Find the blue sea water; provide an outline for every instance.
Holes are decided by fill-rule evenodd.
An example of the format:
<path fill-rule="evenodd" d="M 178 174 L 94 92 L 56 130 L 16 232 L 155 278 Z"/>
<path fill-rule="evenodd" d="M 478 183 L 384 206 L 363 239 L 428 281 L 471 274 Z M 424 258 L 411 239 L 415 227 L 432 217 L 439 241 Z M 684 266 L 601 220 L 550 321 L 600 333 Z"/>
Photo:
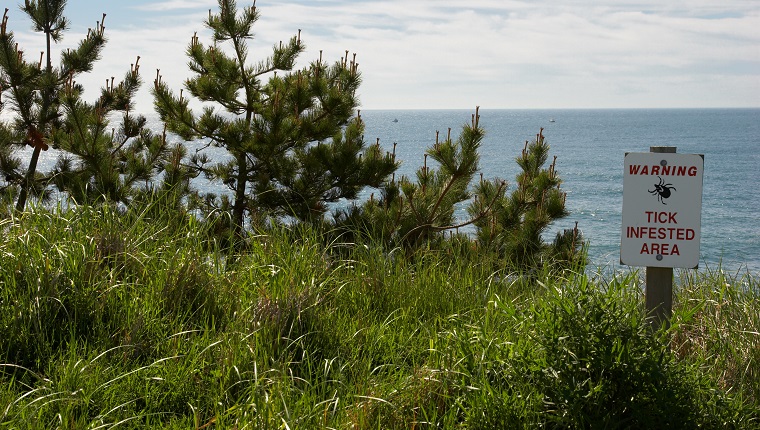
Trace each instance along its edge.
<path fill-rule="evenodd" d="M 555 223 L 544 238 L 550 241 L 558 230 L 572 227 L 577 222 L 589 244 L 589 255 L 593 266 L 603 268 L 619 268 L 624 156 L 625 152 L 648 152 L 651 146 L 676 146 L 679 153 L 704 154 L 705 166 L 701 226 L 700 267 L 717 268 L 720 263 L 725 270 L 760 272 L 760 118 L 760 109 L 615 109 L 593 110 L 482 110 L 479 123 L 486 131 L 481 153 L 481 169 L 485 178 L 502 177 L 512 184 L 519 169 L 515 161 L 526 141 L 534 138 L 541 127 L 551 148 L 550 156 L 557 155 L 557 171 L 564 182 L 562 187 L 567 193 L 568 217 Z M 464 124 L 470 122 L 473 111 L 459 110 L 373 111 L 361 111 L 366 124 L 365 137 L 368 143 L 380 138 L 380 144 L 388 151 L 397 143 L 396 154 L 403 162 L 399 173 L 410 175 L 422 164 L 424 150 L 435 142 L 436 130 L 444 138 L 451 126 L 451 137 L 456 137 Z M 467 216 L 463 208 L 458 215 L 463 219 Z"/>
<path fill-rule="evenodd" d="M 700 267 L 716 269 L 720 263 L 725 270 L 735 272 L 749 271 L 760 275 L 760 211 L 760 109 L 620 109 L 586 110 L 480 110 L 480 124 L 487 132 L 481 148 L 481 168 L 484 178 L 503 177 L 512 187 L 518 167 L 514 160 L 520 153 L 526 140 L 533 140 L 541 127 L 551 148 L 550 157 L 557 156 L 557 171 L 563 181 L 570 215 L 551 226 L 544 239 L 551 240 L 558 231 L 578 224 L 588 242 L 591 267 L 616 270 L 623 267 L 619 265 L 624 153 L 629 152 L 648 152 L 650 146 L 676 146 L 679 153 L 704 154 L 705 165 L 701 228 Z M 397 142 L 396 153 L 402 164 L 397 174 L 411 176 L 422 163 L 425 149 L 434 144 L 437 130 L 443 140 L 451 127 L 451 136 L 456 139 L 464 123 L 470 123 L 474 110 L 363 110 L 361 114 L 365 122 L 365 139 L 369 144 L 378 140 L 387 151 Z M 39 169 L 51 169 L 57 155 L 52 150 L 42 154 Z M 219 193 L 227 190 L 224 185 L 198 181 L 195 186 L 204 190 Z M 159 131 L 162 127 L 156 118 L 149 118 L 149 127 Z M 226 155 L 220 150 L 212 148 L 214 158 L 219 159 Z M 463 206 L 456 215 L 462 220 L 467 218 Z M 203 146 L 199 141 L 188 144 L 191 149 Z"/>

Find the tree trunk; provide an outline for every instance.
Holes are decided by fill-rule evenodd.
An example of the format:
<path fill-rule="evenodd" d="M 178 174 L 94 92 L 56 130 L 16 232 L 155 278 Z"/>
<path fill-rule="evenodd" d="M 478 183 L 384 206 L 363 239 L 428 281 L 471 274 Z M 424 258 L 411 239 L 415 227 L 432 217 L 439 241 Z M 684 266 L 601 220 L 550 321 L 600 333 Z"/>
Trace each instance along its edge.
<path fill-rule="evenodd" d="M 41 146 L 35 146 L 24 181 L 22 185 L 16 207 L 16 211 L 20 212 L 24 210 L 29 190 L 33 185 L 34 178 L 39 155 L 41 151 Z"/>
<path fill-rule="evenodd" d="M 24 210 L 29 191 L 33 184 L 37 165 L 42 146 L 35 142 L 34 149 L 25 178 L 24 182 L 20 191 L 16 207 L 16 211 L 20 212 Z M 50 107 L 52 103 L 52 96 L 49 89 L 42 91 L 43 101 L 41 120 L 38 128 L 42 133 L 44 129 L 43 125 L 47 122 L 50 116 Z M 51 42 L 51 35 L 52 29 L 50 23 L 50 18 L 44 30 L 46 37 L 46 72 L 49 77 L 52 73 Z M 43 3 L 46 9 L 45 13 L 48 19 L 50 15 L 47 9 L 48 3 Z"/>
<path fill-rule="evenodd" d="M 246 197 L 245 195 L 247 182 L 247 161 L 245 153 L 240 153 L 237 157 L 238 173 L 236 182 L 235 199 L 233 207 L 233 233 L 238 238 L 242 237 L 243 225 Z"/>

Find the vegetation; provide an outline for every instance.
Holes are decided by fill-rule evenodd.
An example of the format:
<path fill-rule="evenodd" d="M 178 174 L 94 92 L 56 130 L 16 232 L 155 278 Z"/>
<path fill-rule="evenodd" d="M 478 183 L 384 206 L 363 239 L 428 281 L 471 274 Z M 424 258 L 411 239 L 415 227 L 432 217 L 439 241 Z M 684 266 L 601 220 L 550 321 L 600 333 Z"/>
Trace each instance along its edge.
<path fill-rule="evenodd" d="M 105 15 L 80 43 L 76 49 L 63 51 L 59 67 L 52 67 L 51 43 L 60 41 L 69 24 L 63 14 L 66 1 L 59 0 L 26 1 L 22 9 L 32 20 L 35 30 L 45 34 L 46 48 L 38 62 L 25 56 L 7 28 L 7 8 L 0 33 L 0 87 L 10 95 L 10 105 L 14 120 L 11 124 L 0 123 L 0 172 L 5 180 L 2 196 L 8 201 L 16 197 L 16 211 L 24 210 L 29 195 L 46 200 L 52 184 L 77 204 L 89 204 L 104 200 L 127 204 L 139 194 L 159 185 L 151 182 L 158 173 L 171 168 L 172 150 L 175 157 L 183 152 L 181 147 L 169 148 L 165 136 L 155 136 L 145 128 L 146 118 L 131 112 L 133 98 L 140 85 L 139 56 L 121 82 L 110 79 L 94 103 L 83 101 L 84 88 L 75 81 L 79 75 L 90 71 L 105 45 Z M 37 161 L 42 150 L 47 151 L 51 146 L 59 152 L 58 162 L 50 172 L 37 172 Z M 21 170 L 21 160 L 10 151 L 28 145 L 34 147 L 26 173 Z M 120 125 L 112 128 L 110 123 L 121 113 Z M 174 187 L 176 183 L 166 183 L 165 188 Z"/>
<path fill-rule="evenodd" d="M 496 182 L 480 181 L 475 198 L 468 208 L 471 215 L 476 216 L 477 241 L 480 246 L 508 260 L 512 265 L 525 269 L 535 266 L 537 261 L 575 264 L 583 263 L 584 253 L 579 251 L 583 240 L 577 227 L 558 233 L 552 244 L 545 244 L 542 239 L 542 235 L 553 222 L 568 215 L 565 205 L 567 195 L 560 188 L 562 182 L 556 171 L 556 155 L 549 167 L 545 167 L 549 153 L 549 147 L 541 129 L 532 142 L 526 141 L 523 151 L 516 159 L 521 171 L 516 178 L 516 188 L 507 196 L 506 187 L 501 186 Z"/>
<path fill-rule="evenodd" d="M 229 187 L 232 197 L 206 195 L 201 206 L 206 212 L 219 211 L 231 214 L 233 232 L 242 233 L 246 213 L 259 222 L 271 216 L 291 216 L 303 221 L 318 221 L 328 209 L 327 204 L 343 199 L 354 199 L 365 186 L 377 186 L 397 168 L 396 163 L 377 146 L 366 147 L 363 138 L 363 123 L 359 116 L 349 121 L 358 103 L 356 91 L 360 83 L 358 64 L 347 56 L 331 66 L 319 59 L 306 68 L 294 71 L 297 56 L 306 49 L 298 34 L 287 43 L 275 46 L 270 57 L 256 64 L 250 64 L 248 44 L 253 37 L 253 27 L 260 16 L 254 4 L 238 11 L 235 0 L 219 0 L 219 14 L 209 16 L 205 24 L 213 31 L 213 44 L 205 47 L 194 34 L 187 51 L 193 76 L 184 84 L 189 94 L 205 104 L 202 114 L 195 116 L 189 106 L 191 98 L 174 94 L 158 75 L 153 91 L 156 109 L 169 130 L 188 140 L 203 139 L 213 146 L 222 148 L 230 155 L 229 160 L 213 161 L 202 154 L 194 156 L 191 161 L 195 174 L 203 173 L 209 180 L 222 182 Z"/>
<path fill-rule="evenodd" d="M 522 171 L 516 178 L 517 186 L 508 196 L 508 183 L 500 178 L 484 180 L 481 173 L 479 184 L 473 189 L 472 183 L 479 170 L 479 148 L 486 131 L 479 124 L 480 117 L 477 107 L 470 124 L 465 124 L 458 138 L 452 140 L 450 128 L 446 139 L 441 140 L 437 134 L 435 144 L 425 151 L 423 166 L 416 171 L 416 182 L 405 176 L 396 181 L 395 175 L 383 185 L 381 198 L 375 200 L 374 193 L 368 201 L 338 213 L 336 225 L 340 231 L 351 236 L 360 235 L 383 240 L 386 247 L 397 245 L 415 249 L 422 245 L 434 246 L 445 238 L 445 233 L 473 224 L 477 233 L 474 243 L 470 244 L 484 254 L 494 254 L 498 265 L 506 264 L 519 270 L 533 270 L 545 264 L 567 267 L 584 264 L 583 239 L 577 227 L 557 234 L 555 241 L 551 244 L 544 243 L 542 236 L 553 222 L 568 215 L 565 206 L 566 194 L 560 190 L 561 180 L 555 170 L 556 156 L 550 166 L 545 167 L 550 149 L 541 130 L 534 141 L 525 143 L 525 148 L 516 160 Z M 455 207 L 468 203 L 469 220 L 457 220 L 454 215 Z M 428 157 L 436 164 L 438 168 L 428 167 Z M 458 242 L 471 242 L 466 236 L 460 236 Z"/>
<path fill-rule="evenodd" d="M 169 130 L 185 139 L 201 139 L 228 152 L 229 161 L 213 162 L 198 152 L 188 158 L 185 146 L 168 147 L 166 133 L 157 136 L 145 129 L 146 119 L 131 112 L 131 100 L 140 84 L 139 57 L 119 84 L 110 79 L 94 103 L 87 103 L 73 77 L 90 69 L 105 42 L 102 20 L 76 50 L 63 53 L 60 67 L 52 67 L 49 44 L 67 28 L 62 0 L 26 1 L 23 9 L 47 38 L 48 66 L 26 62 L 3 18 L 0 42 L 0 103 L 9 100 L 14 122 L 0 124 L 0 361 L 0 429 L 225 428 L 760 428 L 760 285 L 753 275 L 729 276 L 719 270 L 681 273 L 671 325 L 656 332 L 647 321 L 637 272 L 593 278 L 586 269 L 584 243 L 576 228 L 559 233 L 551 244 L 542 239 L 553 221 L 566 216 L 565 196 L 542 131 L 515 158 L 521 170 L 512 189 L 503 179 L 477 180 L 480 143 L 484 135 L 477 109 L 458 137 L 435 138 L 414 178 L 395 178 L 396 156 L 363 141 L 363 121 L 357 111 L 358 65 L 347 56 L 329 67 L 320 59 L 301 71 L 293 68 L 303 45 L 298 36 L 275 48 L 271 57 L 253 65 L 246 54 L 258 13 L 254 6 L 238 9 L 233 0 L 219 0 L 219 14 L 209 14 L 212 44 L 204 47 L 194 35 L 188 50 L 193 77 L 184 84 L 189 96 L 175 95 L 158 75 L 153 88 L 156 109 Z M 200 195 L 189 182 L 198 175 L 228 185 L 229 196 Z M 329 203 L 353 199 L 369 185 L 379 194 L 326 218 Z M 52 172 L 36 172 L 36 159 L 50 144 L 62 154 Z M 32 144 L 30 168 L 22 172 L 18 149 Z M 453 209 L 468 204 L 469 220 L 456 220 Z M 57 207 L 43 201 L 55 186 L 61 197 Z M 473 236 L 453 232 L 463 225 L 475 226 Z M 191 102 L 201 105 L 202 114 L 192 113 Z M 107 130 L 118 115 L 120 126 Z M 27 206 L 26 194 L 38 197 Z"/>
<path fill-rule="evenodd" d="M 187 51 L 193 76 L 184 83 L 190 97 L 174 94 L 158 73 L 153 88 L 156 109 L 168 130 L 187 140 L 201 140 L 226 151 L 229 156 L 212 161 L 203 151 L 187 158 L 185 146 L 168 147 L 166 133 L 156 136 L 145 128 L 146 118 L 131 113 L 131 101 L 140 84 L 139 57 L 121 83 L 108 81 L 99 98 L 91 104 L 82 100 L 83 89 L 73 78 L 91 69 L 106 41 L 102 20 L 75 51 L 65 51 L 60 68 L 52 68 L 49 43 L 60 39 L 68 24 L 63 14 L 65 0 L 26 2 L 23 9 L 47 38 L 48 66 L 45 72 L 24 61 L 22 52 L 2 25 L 2 86 L 11 95 L 15 123 L 0 126 L 0 168 L 5 177 L 2 195 L 9 200 L 18 192 L 17 211 L 24 210 L 27 191 L 44 198 L 51 184 L 74 204 L 118 203 L 127 206 L 156 192 L 172 194 L 165 210 L 195 213 L 214 226 L 212 233 L 227 247 L 245 237 L 247 225 L 259 226 L 289 218 L 312 225 L 324 225 L 329 204 L 342 200 L 355 201 L 350 210 L 335 215 L 333 224 L 341 235 L 379 237 L 387 248 L 400 245 L 412 250 L 421 246 L 436 246 L 447 232 L 472 223 L 476 227 L 480 250 L 499 255 L 499 262 L 524 270 L 534 268 L 549 260 L 570 267 L 580 261 L 583 241 L 576 229 L 560 233 L 552 246 L 543 243 L 542 235 L 551 222 L 567 215 L 554 164 L 545 169 L 549 148 L 540 132 L 517 160 L 524 171 L 517 179 L 518 187 L 507 199 L 507 183 L 500 179 L 481 181 L 473 194 L 472 182 L 478 171 L 479 147 L 484 134 L 477 110 L 456 141 L 449 135 L 429 148 L 415 180 L 405 177 L 395 179 L 396 155 L 364 142 L 362 116 L 349 119 L 357 105 L 356 91 L 360 82 L 357 62 L 346 57 L 329 67 L 321 58 L 302 70 L 294 70 L 297 56 L 305 49 L 299 35 L 273 49 L 271 57 L 252 65 L 247 52 L 259 14 L 255 5 L 238 9 L 235 0 L 219 0 L 219 14 L 211 14 L 204 24 L 212 30 L 212 45 L 204 46 L 194 34 Z M 191 179 L 202 174 L 210 181 L 221 181 L 229 187 L 229 195 L 201 194 L 190 187 Z M 56 168 L 44 175 L 35 174 L 37 156 L 50 145 L 61 151 Z M 20 171 L 20 160 L 12 149 L 31 143 L 35 147 L 25 180 Z M 376 187 L 383 196 L 356 206 L 357 193 L 368 187 Z M 473 219 L 461 222 L 454 218 L 454 208 L 474 197 L 469 209 Z M 107 128 L 115 113 L 122 113 L 120 130 Z M 190 107 L 191 100 L 200 104 L 203 112 L 196 116 Z M 428 156 L 438 167 L 428 167 Z"/>
<path fill-rule="evenodd" d="M 760 428 L 758 280 L 748 275 L 731 277 L 720 271 L 685 273 L 678 285 L 673 323 L 668 331 L 652 332 L 645 318 L 638 275 L 632 272 L 605 280 L 570 272 L 559 278 L 549 270 L 527 277 L 506 270 L 493 272 L 488 261 L 468 247 L 451 246 L 433 250 L 421 249 L 410 258 L 372 243 L 328 243 L 312 227 L 276 228 L 258 233 L 234 263 L 217 247 L 204 245 L 204 228 L 192 217 L 151 218 L 149 207 L 120 213 L 105 206 L 48 211 L 41 208 L 2 222 L 0 285 L 0 428 L 209 428 L 213 422 L 218 428 L 537 428 Z"/>
<path fill-rule="evenodd" d="M 435 144 L 425 152 L 423 166 L 416 171 L 416 182 L 405 176 L 396 181 L 395 176 L 383 186 L 381 198 L 375 200 L 374 195 L 360 206 L 354 206 L 343 212 L 338 214 L 338 224 L 350 234 L 363 233 L 373 238 L 384 238 L 389 245 L 397 244 L 414 247 L 440 239 L 445 231 L 457 228 L 454 212 L 455 206 L 464 202 L 471 197 L 470 186 L 472 179 L 478 170 L 479 155 L 478 150 L 485 132 L 479 125 L 479 115 L 477 111 L 472 117 L 471 124 L 465 124 L 458 139 L 454 141 L 449 134 L 445 140 L 440 140 L 437 135 Z M 437 169 L 428 166 L 428 157 L 438 164 Z M 467 226 L 472 221 L 461 224 Z"/>

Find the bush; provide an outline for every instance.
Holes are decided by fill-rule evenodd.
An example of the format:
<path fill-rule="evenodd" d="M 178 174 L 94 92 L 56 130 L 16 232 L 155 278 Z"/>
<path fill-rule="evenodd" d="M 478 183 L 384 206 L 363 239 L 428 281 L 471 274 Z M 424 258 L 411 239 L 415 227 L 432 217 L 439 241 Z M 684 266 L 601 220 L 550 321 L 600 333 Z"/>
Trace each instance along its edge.
<path fill-rule="evenodd" d="M 516 308 L 513 303 L 494 302 L 494 311 L 502 316 L 503 321 L 519 321 L 510 331 L 509 342 L 498 343 L 502 348 L 484 350 L 491 353 L 490 361 L 482 362 L 483 392 L 491 394 L 477 397 L 467 412 L 467 423 L 470 428 L 696 428 L 743 428 L 752 422 L 741 402 L 722 393 L 698 368 L 677 360 L 669 345 L 669 332 L 653 332 L 642 309 L 640 293 L 630 279 L 601 286 L 591 283 L 583 276 L 570 282 L 550 285 L 542 298 L 532 301 L 529 310 Z"/>

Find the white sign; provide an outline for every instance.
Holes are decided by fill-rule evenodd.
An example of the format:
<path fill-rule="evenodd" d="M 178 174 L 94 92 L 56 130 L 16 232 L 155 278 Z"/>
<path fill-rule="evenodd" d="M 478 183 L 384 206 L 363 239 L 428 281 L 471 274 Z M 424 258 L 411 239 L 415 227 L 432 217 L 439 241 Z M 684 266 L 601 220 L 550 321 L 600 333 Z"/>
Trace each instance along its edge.
<path fill-rule="evenodd" d="M 620 264 L 635 266 L 697 268 L 699 261 L 703 175 L 704 165 L 703 156 L 697 154 L 651 153 L 629 153 L 625 155 Z"/>

